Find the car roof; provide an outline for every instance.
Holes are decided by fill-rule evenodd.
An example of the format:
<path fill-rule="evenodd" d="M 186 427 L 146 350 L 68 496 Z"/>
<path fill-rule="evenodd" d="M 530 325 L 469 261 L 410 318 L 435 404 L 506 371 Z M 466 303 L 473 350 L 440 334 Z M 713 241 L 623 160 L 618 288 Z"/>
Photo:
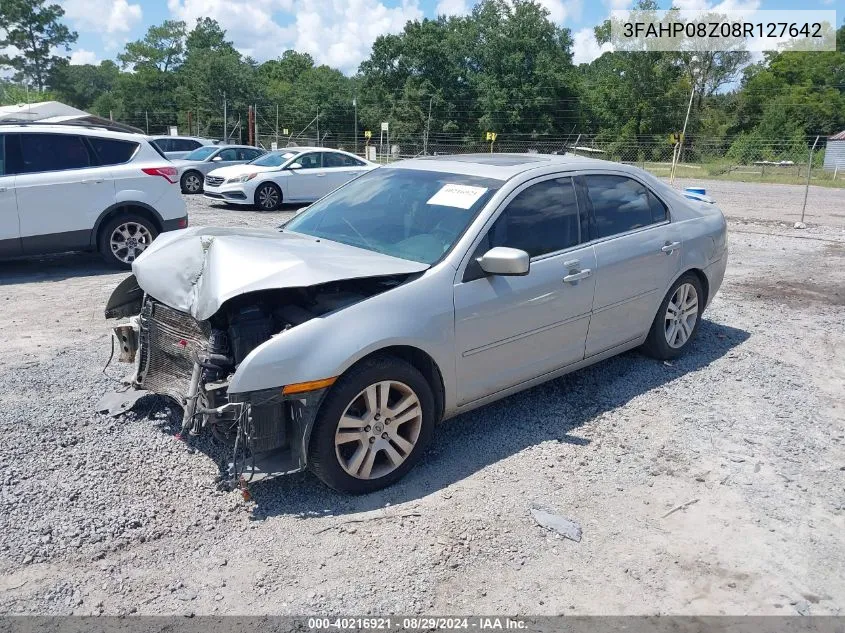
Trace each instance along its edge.
<path fill-rule="evenodd" d="M 141 139 L 145 139 L 145 135 L 129 132 L 119 132 L 100 127 L 94 125 L 62 124 L 60 123 L 54 124 L 35 122 L 37 125 L 24 122 L 19 125 L 11 124 L 5 124 L 0 127 L 0 133 L 18 133 L 22 132 L 31 133 L 57 133 L 90 136 L 96 136 L 137 142 Z"/>
<path fill-rule="evenodd" d="M 219 144 L 221 145 L 205 146 L 202 147 L 212 147 L 217 149 L 238 148 L 251 149 L 255 149 L 261 151 L 266 151 L 259 147 L 255 147 L 250 145 L 232 144 Z"/>
<path fill-rule="evenodd" d="M 437 171 L 497 179 L 504 181 L 528 171 L 553 167 L 569 169 L 596 168 L 615 168 L 623 166 L 613 162 L 573 155 L 501 153 L 488 154 L 484 153 L 422 157 L 405 160 L 385 166 L 392 169 L 412 169 L 428 171 Z"/>

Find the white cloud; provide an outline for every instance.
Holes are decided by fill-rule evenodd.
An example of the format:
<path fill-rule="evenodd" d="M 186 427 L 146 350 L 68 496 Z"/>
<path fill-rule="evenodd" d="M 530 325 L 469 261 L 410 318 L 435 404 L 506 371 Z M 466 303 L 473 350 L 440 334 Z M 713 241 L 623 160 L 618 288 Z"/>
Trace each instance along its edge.
<path fill-rule="evenodd" d="M 573 40 L 573 61 L 575 64 L 588 63 L 602 55 L 603 53 L 611 50 L 611 45 L 607 43 L 600 45 L 595 38 L 594 32 L 592 28 L 584 28 L 574 33 Z"/>
<path fill-rule="evenodd" d="M 582 12 L 582 0 L 537 0 L 538 3 L 549 11 L 549 19 L 556 24 L 560 24 L 567 20 L 579 20 Z"/>
<path fill-rule="evenodd" d="M 253 57 L 260 61 L 277 57 L 288 47 L 311 54 L 317 63 L 324 63 L 348 73 L 354 72 L 361 61 L 368 56 L 372 45 L 378 35 L 401 31 L 408 20 L 420 19 L 424 16 L 416 0 L 404 0 L 400 6 L 387 7 L 378 0 L 168 0 L 168 7 L 175 18 L 185 20 L 190 27 L 199 16 L 216 19 L 227 32 L 227 36 L 242 53 Z M 292 24 L 282 26 L 273 18 L 276 12 L 284 12 L 296 16 Z"/>
<path fill-rule="evenodd" d="M 128 33 L 142 20 L 142 10 L 140 4 L 130 4 L 125 0 L 65 0 L 62 4 L 66 16 L 73 24 L 74 28 L 85 31 L 98 32 L 105 34 Z"/>
<path fill-rule="evenodd" d="M 603 4 L 610 10 L 625 10 L 631 8 L 634 0 L 603 0 Z M 676 4 L 676 2 L 672 4 Z"/>
<path fill-rule="evenodd" d="M 454 15 L 462 16 L 470 13 L 470 8 L 465 0 L 439 0 L 436 6 L 436 15 L 445 15 L 449 16 Z"/>
<path fill-rule="evenodd" d="M 81 65 L 88 64 L 97 65 L 100 61 L 95 52 L 83 49 L 79 49 L 72 52 L 70 56 L 69 63 L 72 65 Z"/>

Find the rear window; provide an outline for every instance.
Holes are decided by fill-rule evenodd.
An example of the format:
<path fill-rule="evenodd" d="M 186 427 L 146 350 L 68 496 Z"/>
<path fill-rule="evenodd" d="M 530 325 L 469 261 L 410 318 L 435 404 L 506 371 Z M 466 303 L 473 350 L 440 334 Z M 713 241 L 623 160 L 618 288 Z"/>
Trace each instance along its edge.
<path fill-rule="evenodd" d="M 99 165 L 118 165 L 128 162 L 134 156 L 140 144 L 130 141 L 93 137 L 88 138 L 99 160 Z"/>

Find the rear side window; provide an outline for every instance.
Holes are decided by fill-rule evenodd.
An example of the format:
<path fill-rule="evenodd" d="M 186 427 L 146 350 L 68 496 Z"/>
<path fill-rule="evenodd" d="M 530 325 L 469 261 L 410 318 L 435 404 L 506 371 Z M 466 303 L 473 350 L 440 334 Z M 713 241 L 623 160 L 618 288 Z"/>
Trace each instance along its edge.
<path fill-rule="evenodd" d="M 128 162 L 134 155 L 139 147 L 138 143 L 122 140 L 93 137 L 87 137 L 91 144 L 98 159 L 98 165 L 118 165 Z"/>
<path fill-rule="evenodd" d="M 503 246 L 524 250 L 532 257 L 554 252 L 577 245 L 580 241 L 579 226 L 579 212 L 572 179 L 567 177 L 541 182 L 527 188 L 518 194 L 508 205 L 494 224 L 489 233 L 490 247 Z"/>
<path fill-rule="evenodd" d="M 263 154 L 260 150 L 244 149 L 238 149 L 238 156 L 237 160 L 245 160 L 249 161 L 253 160 L 257 158 Z"/>
<path fill-rule="evenodd" d="M 161 152 L 166 152 L 171 151 L 170 139 L 157 139 L 155 140 L 151 140 L 150 143 Z"/>
<path fill-rule="evenodd" d="M 6 175 L 5 145 L 5 135 L 0 135 L 0 176 Z"/>
<path fill-rule="evenodd" d="M 363 163 L 352 157 L 344 154 L 329 152 L 325 152 L 323 155 L 323 166 L 327 168 L 334 167 L 354 167 L 363 165 Z"/>
<path fill-rule="evenodd" d="M 640 183 L 624 176 L 608 175 L 589 175 L 585 177 L 588 194 L 593 207 L 598 238 L 607 237 L 647 226 L 666 219 L 666 209 L 660 201 Z"/>
<path fill-rule="evenodd" d="M 21 174 L 56 171 L 89 167 L 93 164 L 87 147 L 83 140 L 80 136 L 68 134 L 38 134 L 24 133 L 19 135 L 20 147 L 20 153 L 16 172 Z"/>

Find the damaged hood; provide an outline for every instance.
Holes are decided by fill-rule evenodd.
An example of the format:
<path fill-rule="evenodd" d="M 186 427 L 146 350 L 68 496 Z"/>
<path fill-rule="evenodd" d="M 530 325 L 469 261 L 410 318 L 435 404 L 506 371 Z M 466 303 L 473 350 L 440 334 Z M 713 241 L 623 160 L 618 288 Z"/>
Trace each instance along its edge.
<path fill-rule="evenodd" d="M 133 272 L 141 289 L 151 296 L 175 309 L 189 313 L 199 320 L 207 320 L 228 300 L 239 295 L 260 290 L 306 287 L 340 280 L 422 272 L 428 265 L 305 235 L 267 230 L 213 227 L 193 227 L 160 235 L 133 264 Z"/>

